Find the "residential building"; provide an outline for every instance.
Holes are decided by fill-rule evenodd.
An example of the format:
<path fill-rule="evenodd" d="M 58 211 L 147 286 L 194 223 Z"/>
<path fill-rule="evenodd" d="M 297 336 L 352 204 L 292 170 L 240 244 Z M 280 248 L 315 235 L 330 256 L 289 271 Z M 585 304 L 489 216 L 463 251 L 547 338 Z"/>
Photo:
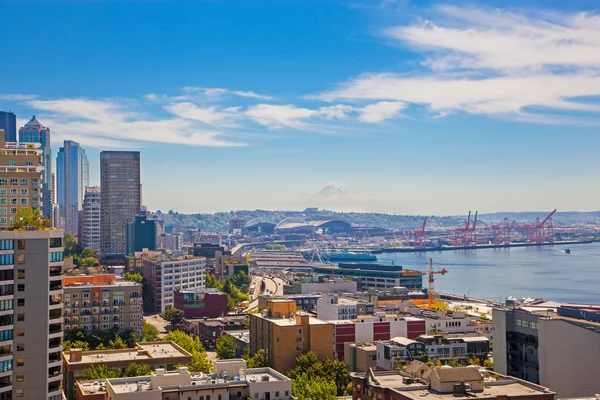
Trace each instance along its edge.
<path fill-rule="evenodd" d="M 61 383 L 62 379 L 61 358 L 63 330 L 62 323 L 62 302 L 63 290 L 61 286 L 63 263 L 62 231 L 0 231 L 0 297 L 0 400 L 17 398 L 54 400 L 60 400 L 62 396 Z"/>
<path fill-rule="evenodd" d="M 41 208 L 43 213 L 48 219 L 52 219 L 52 197 L 51 193 L 52 187 L 51 177 L 52 169 L 52 158 L 50 138 L 50 128 L 43 126 L 33 115 L 32 119 L 19 129 L 19 143 L 39 143 L 42 151 L 42 161 L 41 163 L 43 168 L 41 181 L 38 185 L 42 198 Z"/>
<path fill-rule="evenodd" d="M 492 316 L 494 331 L 494 369 L 498 372 L 550 387 L 561 397 L 577 397 L 599 392 L 600 370 L 597 365 L 597 361 L 600 357 L 600 321 L 598 317 L 599 305 L 560 305 L 554 308 L 550 306 L 538 307 L 524 305 L 519 308 L 494 308 Z"/>
<path fill-rule="evenodd" d="M 325 282 L 294 282 L 288 290 L 286 290 L 285 294 L 301 294 L 324 293 L 356 293 L 358 289 L 357 286 L 357 282 L 340 279 L 338 279 Z"/>
<path fill-rule="evenodd" d="M 377 347 L 373 342 L 367 343 L 346 342 L 344 345 L 344 361 L 347 367 L 350 372 L 366 372 L 371 368 L 375 369 L 377 362 Z"/>
<path fill-rule="evenodd" d="M 177 364 L 189 364 L 192 360 L 191 354 L 176 344 L 170 341 L 154 342 L 137 343 L 134 349 L 82 351 L 81 349 L 73 349 L 62 353 L 64 376 L 64 389 L 67 399 L 71 400 L 75 399 L 76 387 L 76 382 L 83 377 L 83 371 L 93 365 L 101 363 L 111 370 L 123 371 L 132 363 L 149 365 L 153 369 L 162 369 L 173 370 Z"/>
<path fill-rule="evenodd" d="M 126 254 L 129 255 L 133 254 L 138 251 L 145 249 L 152 251 L 156 250 L 158 226 L 157 221 L 149 217 L 148 212 L 141 212 L 129 221 L 126 226 Z"/>
<path fill-rule="evenodd" d="M 157 252 L 153 252 L 154 255 L 143 259 L 142 274 L 147 281 L 150 292 L 155 300 L 156 312 L 163 312 L 171 306 L 174 306 L 174 291 L 181 290 L 205 289 L 205 278 L 206 258 L 202 257 L 186 256 L 176 256 L 168 254 L 157 254 Z"/>
<path fill-rule="evenodd" d="M 5 130 L 5 140 L 8 142 L 17 142 L 16 115 L 12 112 L 0 111 L 0 130 Z"/>
<path fill-rule="evenodd" d="M 22 144 L 4 141 L 4 131 L 0 130 L 0 228 L 9 228 L 13 219 L 19 207 L 26 207 L 39 208 L 42 202 L 41 191 L 41 181 L 44 169 L 42 162 L 42 152 L 41 145 L 37 143 Z"/>
<path fill-rule="evenodd" d="M 268 307 L 259 314 L 250 314 L 250 351 L 252 355 L 262 348 L 265 352 L 267 365 L 279 371 L 286 373 L 295 367 L 297 354 L 313 351 L 319 359 L 334 358 L 334 348 L 333 323 L 323 321 L 308 314 L 296 312 L 296 302 L 292 300 L 274 299 L 268 302 Z"/>
<path fill-rule="evenodd" d="M 283 298 L 295 301 L 297 306 L 297 310 L 300 310 L 312 312 L 316 309 L 318 300 L 323 296 L 320 294 L 307 294 L 285 295 L 282 297 L 277 297 L 271 294 L 260 294 L 258 297 L 258 307 L 262 308 L 266 307 L 268 303 L 271 299 L 278 298 Z"/>
<path fill-rule="evenodd" d="M 125 224 L 139 213 L 141 208 L 140 199 L 141 194 L 140 181 L 140 153 L 133 151 L 104 151 L 100 153 L 101 175 L 101 250 L 104 257 L 109 258 L 123 258 L 126 254 Z"/>
<path fill-rule="evenodd" d="M 469 398 L 479 398 L 505 400 L 553 400 L 556 394 L 547 388 L 525 381 L 493 372 L 471 368 L 438 368 L 428 367 L 418 364 L 419 369 L 409 372 L 410 367 L 405 371 L 383 371 L 375 372 L 371 369 L 365 373 L 351 373 L 353 390 L 352 395 L 352 400 L 368 400 L 375 399 L 398 400 L 419 400 L 430 398 L 434 398 L 438 400 L 453 400 L 458 397 Z"/>
<path fill-rule="evenodd" d="M 203 344 L 206 348 L 213 348 L 216 344 L 216 339 L 226 332 L 231 332 L 233 333 L 247 330 L 247 325 L 246 316 L 242 315 L 228 316 L 216 318 L 205 318 L 194 320 L 188 320 L 188 322 L 197 325 L 197 332 Z"/>
<path fill-rule="evenodd" d="M 323 275 L 335 278 L 348 278 L 357 282 L 358 290 L 379 289 L 389 289 L 400 286 L 412 289 L 420 289 L 423 287 L 422 282 L 422 276 L 418 274 L 406 274 L 402 267 L 398 265 L 370 264 L 366 263 L 340 263 L 336 266 L 330 265 L 326 265 L 312 266 L 313 275 Z"/>
<path fill-rule="evenodd" d="M 342 360 L 344 353 L 344 344 L 348 342 L 368 342 L 388 340 L 397 336 L 407 337 L 413 339 L 425 333 L 425 321 L 421 319 L 413 317 L 401 317 L 397 315 L 381 313 L 381 312 L 371 316 L 361 316 L 355 320 L 351 321 L 345 320 L 340 320 L 328 321 L 334 324 L 334 334 L 335 356 L 338 360 Z"/>
<path fill-rule="evenodd" d="M 175 233 L 171 234 L 167 233 L 159 234 L 157 248 L 169 250 L 174 251 L 180 251 L 183 246 L 183 235 L 180 233 Z"/>
<path fill-rule="evenodd" d="M 92 275 L 67 276 L 63 277 L 64 297 L 64 328 L 65 332 L 75 329 L 88 330 L 104 330 L 113 329 L 117 331 L 133 331 L 141 335 L 143 318 L 142 301 L 142 284 L 123 280 L 117 280 L 115 274 L 96 274 Z"/>
<path fill-rule="evenodd" d="M 163 369 L 158 369 L 149 376 L 126 378 L 115 378 L 82 382 L 77 385 L 77 400 L 137 400 L 190 399 L 222 400 L 241 399 L 264 400 L 292 400 L 291 379 L 270 368 L 246 368 L 246 362 L 242 359 L 232 359 L 230 360 L 213 360 L 214 373 L 207 374 L 197 373 L 190 373 L 186 367 L 181 367 L 176 371 L 168 372 Z"/>
<path fill-rule="evenodd" d="M 81 228 L 79 234 L 79 242 L 83 248 L 89 247 L 99 252 L 101 249 L 101 191 L 99 186 L 86 188 L 80 219 L 80 224 Z"/>
<path fill-rule="evenodd" d="M 325 320 L 353 320 L 357 319 L 359 315 L 366 315 L 369 308 L 371 312 L 373 312 L 373 307 L 368 308 L 368 304 L 364 301 L 341 297 L 337 294 L 325 294 L 317 302 L 317 318 Z"/>
<path fill-rule="evenodd" d="M 202 288 L 204 289 L 179 290 L 174 292 L 174 307 L 183 312 L 185 318 L 221 317 L 227 315 L 228 311 L 228 307 L 227 303 L 228 295 L 219 291 L 215 288 Z"/>
<path fill-rule="evenodd" d="M 57 155 L 56 164 L 56 197 L 59 208 L 59 214 L 60 228 L 64 229 L 65 233 L 69 233 L 75 237 L 78 237 L 79 222 L 79 216 L 84 200 L 85 190 L 89 185 L 89 163 L 86 152 L 76 141 L 65 140 Z"/>

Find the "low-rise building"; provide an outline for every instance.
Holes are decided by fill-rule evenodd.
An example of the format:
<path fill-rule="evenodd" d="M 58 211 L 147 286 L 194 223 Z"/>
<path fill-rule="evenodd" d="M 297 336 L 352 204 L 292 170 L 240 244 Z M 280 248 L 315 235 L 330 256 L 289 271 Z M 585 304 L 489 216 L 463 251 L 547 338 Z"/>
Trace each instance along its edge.
<path fill-rule="evenodd" d="M 141 400 L 186 399 L 227 400 L 234 399 L 271 400 L 292 400 L 291 380 L 282 374 L 270 368 L 246 368 L 246 362 L 240 358 L 230 360 L 213 360 L 214 373 L 210 374 L 196 373 L 190 373 L 186 367 L 181 367 L 176 371 L 168 372 L 163 369 L 158 369 L 149 376 L 126 378 L 116 378 L 82 382 L 77 385 L 77 400 Z"/>
<path fill-rule="evenodd" d="M 189 320 L 187 321 L 197 325 L 197 332 L 204 346 L 208 348 L 214 348 L 217 339 L 225 332 L 234 332 L 247 330 L 247 325 L 246 316 L 241 315 L 239 316 L 229 316 L 217 318 L 206 318 L 195 321 L 196 320 Z"/>
<path fill-rule="evenodd" d="M 397 371 L 386 371 L 374 372 L 372 369 L 365 373 L 351 373 L 353 386 L 352 399 L 357 400 L 385 399 L 390 400 L 419 400 L 431 398 L 438 400 L 452 400 L 458 397 L 506 400 L 553 400 L 556 393 L 545 387 L 515 378 L 476 368 L 442 368 L 424 367 L 420 363 L 417 369 L 412 373 Z"/>
<path fill-rule="evenodd" d="M 291 286 L 283 293 L 288 294 L 301 294 L 324 293 L 357 293 L 357 282 L 348 280 L 338 279 L 325 282 L 293 282 Z"/>
<path fill-rule="evenodd" d="M 179 290 L 174 292 L 174 307 L 183 312 L 185 318 L 221 317 L 227 315 L 228 311 L 227 300 L 227 294 L 220 292 L 215 288 L 205 288 L 203 289 Z"/>
<path fill-rule="evenodd" d="M 268 304 L 266 309 L 260 314 L 250 314 L 250 350 L 252 355 L 261 349 L 265 350 L 267 365 L 279 371 L 286 373 L 295 367 L 297 354 L 313 351 L 320 359 L 333 358 L 334 354 L 333 342 L 334 344 L 333 324 L 319 319 L 305 313 L 297 313 L 296 303 L 292 300 L 278 299 L 272 299 Z"/>
<path fill-rule="evenodd" d="M 358 343 L 346 342 L 344 345 L 344 361 L 347 367 L 350 372 L 365 372 L 372 368 L 376 368 L 377 360 L 377 346 L 373 343 Z"/>
<path fill-rule="evenodd" d="M 174 369 L 176 364 L 189 364 L 192 360 L 191 354 L 173 342 L 148 342 L 144 343 L 137 343 L 135 348 L 131 349 L 84 351 L 77 349 L 73 349 L 62 353 L 64 381 L 63 385 L 65 394 L 69 400 L 74 399 L 76 388 L 76 382 L 82 378 L 84 370 L 93 365 L 101 363 L 111 370 L 123 370 L 127 368 L 130 363 L 145 364 L 150 366 L 154 369 L 159 368 L 170 370 Z"/>
<path fill-rule="evenodd" d="M 303 294 L 285 295 L 282 297 L 276 297 L 271 294 L 261 294 L 258 298 L 258 305 L 259 309 L 265 308 L 267 305 L 269 300 L 276 298 L 283 298 L 288 300 L 292 300 L 296 302 L 297 309 L 311 312 L 315 310 L 317 305 L 318 300 L 321 298 L 322 294 Z"/>
<path fill-rule="evenodd" d="M 422 276 L 419 274 L 406 274 L 402 267 L 398 265 L 368 264 L 370 263 L 340 263 L 336 266 L 332 265 L 316 265 L 312 267 L 313 274 L 326 276 L 334 278 L 349 278 L 357 282 L 358 290 L 379 289 L 389 289 L 401 286 L 410 289 L 416 289 L 420 290 L 423 286 L 422 281 Z"/>
<path fill-rule="evenodd" d="M 225 331 L 224 334 L 233 337 L 235 341 L 235 356 L 239 358 L 243 357 L 244 351 L 248 348 L 249 350 L 250 338 L 250 330 L 239 330 L 237 331 Z"/>
<path fill-rule="evenodd" d="M 317 317 L 324 320 L 353 320 L 357 319 L 359 315 L 366 315 L 368 309 L 373 310 L 372 303 L 369 309 L 367 302 L 342 297 L 337 294 L 325 294 L 317 302 Z"/>
<path fill-rule="evenodd" d="M 75 329 L 90 330 L 103 330 L 114 329 L 118 331 L 130 330 L 141 334 L 143 324 L 142 285 L 139 283 L 121 280 L 117 280 L 115 274 L 97 274 L 90 275 L 65 276 L 63 280 L 64 294 L 64 328 L 65 332 Z"/>

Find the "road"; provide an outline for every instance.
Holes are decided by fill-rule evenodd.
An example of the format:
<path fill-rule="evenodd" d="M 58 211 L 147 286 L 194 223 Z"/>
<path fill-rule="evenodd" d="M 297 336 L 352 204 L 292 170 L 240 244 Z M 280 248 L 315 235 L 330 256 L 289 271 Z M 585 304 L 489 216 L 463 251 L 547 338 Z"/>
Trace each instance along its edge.
<path fill-rule="evenodd" d="M 166 328 L 169 324 L 170 323 L 166 321 L 158 314 L 155 315 L 149 316 L 144 316 L 144 322 L 146 322 L 156 327 L 159 331 L 158 339 L 162 339 L 167 333 Z"/>
<path fill-rule="evenodd" d="M 275 296 L 280 296 L 284 294 L 283 289 L 284 281 L 279 278 L 273 278 L 266 276 L 262 276 L 254 275 L 252 279 L 255 290 L 250 303 L 248 307 L 246 308 L 246 312 L 258 308 L 258 297 L 260 294 L 260 290 L 262 282 L 266 283 L 265 284 L 265 289 L 264 294 L 271 294 Z"/>

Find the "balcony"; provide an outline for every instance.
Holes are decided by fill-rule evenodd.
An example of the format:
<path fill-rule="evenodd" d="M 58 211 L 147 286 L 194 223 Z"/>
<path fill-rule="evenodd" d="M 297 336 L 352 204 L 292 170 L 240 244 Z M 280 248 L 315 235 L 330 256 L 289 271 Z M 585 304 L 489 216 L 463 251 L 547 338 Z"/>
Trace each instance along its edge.
<path fill-rule="evenodd" d="M 53 349 L 61 348 L 62 346 L 62 339 L 60 338 L 55 338 L 53 339 L 49 339 L 48 348 L 54 350 L 52 351 L 58 351 L 60 350 L 55 350 Z"/>
<path fill-rule="evenodd" d="M 57 382 L 52 382 L 48 384 L 48 396 L 50 397 L 52 392 L 58 392 L 56 391 L 62 392 L 62 383 L 59 381 L 55 381 Z"/>
<path fill-rule="evenodd" d="M 55 281 L 51 281 L 49 285 L 49 292 L 61 290 L 63 289 L 62 284 L 62 280 L 59 280 Z"/>

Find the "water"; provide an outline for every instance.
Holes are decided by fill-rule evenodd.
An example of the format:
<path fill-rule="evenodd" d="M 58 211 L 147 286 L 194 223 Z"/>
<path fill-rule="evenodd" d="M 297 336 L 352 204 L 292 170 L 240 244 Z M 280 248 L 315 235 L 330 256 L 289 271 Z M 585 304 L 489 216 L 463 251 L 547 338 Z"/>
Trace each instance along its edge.
<path fill-rule="evenodd" d="M 434 259 L 434 269 L 446 268 L 449 272 L 445 276 L 435 275 L 435 290 L 444 292 L 502 301 L 508 296 L 542 298 L 559 302 L 592 303 L 600 303 L 600 243 L 592 243 L 566 246 L 517 247 L 513 248 L 465 250 L 419 253 L 385 253 L 376 255 L 379 263 L 394 263 L 410 269 L 427 270 L 429 257 Z M 568 246 L 571 250 L 571 254 L 563 253 Z"/>

